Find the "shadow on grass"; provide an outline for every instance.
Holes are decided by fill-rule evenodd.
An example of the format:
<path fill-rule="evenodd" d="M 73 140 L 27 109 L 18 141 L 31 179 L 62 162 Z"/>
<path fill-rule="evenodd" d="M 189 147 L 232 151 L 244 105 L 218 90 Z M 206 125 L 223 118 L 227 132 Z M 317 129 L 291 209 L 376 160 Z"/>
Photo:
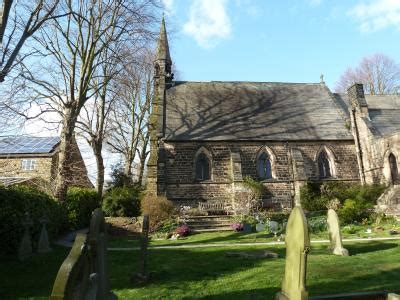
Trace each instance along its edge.
<path fill-rule="evenodd" d="M 242 247 L 236 249 L 228 248 L 182 249 L 149 249 L 149 269 L 151 273 L 151 281 L 146 287 L 136 288 L 129 283 L 129 275 L 137 270 L 137 263 L 138 251 L 124 252 L 113 252 L 110 258 L 111 266 L 111 284 L 113 289 L 122 296 L 126 293 L 133 293 L 136 299 L 147 298 L 200 299 L 274 299 L 276 293 L 280 288 L 284 270 L 285 247 L 262 247 L 255 248 L 269 250 L 279 253 L 280 258 L 276 259 L 252 259 L 236 257 L 226 257 L 225 252 L 243 251 Z M 400 267 L 397 250 L 398 244 L 389 242 L 370 242 L 357 244 L 345 245 L 356 255 L 348 257 L 339 257 L 326 253 L 319 253 L 325 251 L 325 245 L 313 248 L 310 254 L 312 259 L 309 260 L 307 276 L 308 290 L 311 296 L 356 292 L 380 291 L 385 290 L 399 293 L 398 279 L 400 275 Z M 243 247 L 248 251 L 256 250 L 254 247 Z"/>
<path fill-rule="evenodd" d="M 400 274 L 400 268 L 396 268 L 388 271 L 376 271 L 365 275 L 357 276 L 354 274 L 342 280 L 338 280 L 334 279 L 330 281 L 328 280 L 323 281 L 316 284 L 309 284 L 307 288 L 310 296 L 316 297 L 319 296 L 334 295 L 340 293 L 351 293 L 383 291 L 398 293 L 400 292 L 400 287 L 394 278 L 399 278 Z"/>
<path fill-rule="evenodd" d="M 356 244 L 344 245 L 345 248 L 349 250 L 350 255 L 352 255 L 352 256 L 371 252 L 387 250 L 392 248 L 399 247 L 399 245 L 395 243 L 390 243 L 372 242 L 367 243 L 360 243 Z"/>
<path fill-rule="evenodd" d="M 0 299 L 19 299 L 23 298 L 36 299 L 47 299 L 50 295 L 57 273 L 63 261 L 71 249 L 52 245 L 54 251 L 43 254 L 37 254 L 25 261 L 21 262 L 15 259 L 4 261 L 5 260 L 0 261 Z"/>
<path fill-rule="evenodd" d="M 274 295 L 281 289 L 277 288 L 255 288 L 257 289 L 244 290 L 228 292 L 225 292 L 221 294 L 210 295 L 202 297 L 196 298 L 199 299 L 205 300 L 218 299 L 224 299 L 228 300 L 235 299 L 252 299 L 250 300 L 259 299 L 274 299 Z M 185 299 L 191 299 L 189 298 L 182 298 Z"/>
<path fill-rule="evenodd" d="M 183 283 L 201 281 L 216 280 L 222 277 L 231 275 L 237 272 L 249 270 L 259 266 L 268 262 L 273 268 L 283 272 L 284 265 L 283 263 L 284 249 L 267 249 L 279 254 L 278 259 L 228 257 L 225 252 L 239 252 L 244 250 L 236 249 L 215 249 L 195 249 L 153 249 L 149 250 L 149 269 L 151 273 L 150 285 L 165 285 L 182 288 Z M 138 262 L 138 251 L 132 251 L 128 252 L 114 252 L 110 258 L 111 282 L 113 289 L 124 289 L 133 287 L 128 280 L 128 276 L 137 270 Z"/>

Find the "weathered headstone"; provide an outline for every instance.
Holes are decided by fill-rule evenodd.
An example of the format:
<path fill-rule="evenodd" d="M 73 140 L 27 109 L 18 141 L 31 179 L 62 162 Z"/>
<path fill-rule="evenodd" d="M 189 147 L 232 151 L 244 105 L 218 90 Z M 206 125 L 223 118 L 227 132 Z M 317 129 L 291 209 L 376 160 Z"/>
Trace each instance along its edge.
<path fill-rule="evenodd" d="M 274 233 L 275 238 L 276 237 L 280 227 L 278 222 L 274 221 L 270 221 L 269 224 L 269 228 L 270 232 Z"/>
<path fill-rule="evenodd" d="M 51 251 L 52 250 L 49 245 L 49 241 L 48 234 L 46 227 L 46 223 L 47 225 L 49 221 L 47 217 L 43 217 L 39 220 L 42 226 L 38 244 L 38 248 L 37 252 L 40 253 L 46 253 Z"/>
<path fill-rule="evenodd" d="M 90 266 L 87 243 L 87 234 L 78 233 L 75 239 L 74 243 L 70 252 L 58 271 L 57 276 L 55 280 L 50 298 L 50 300 L 61 300 L 84 299 L 87 294 L 89 287 Z"/>
<path fill-rule="evenodd" d="M 329 248 L 332 253 L 336 255 L 346 256 L 350 255 L 347 249 L 343 248 L 342 241 L 342 237 L 339 224 L 339 220 L 337 214 L 334 209 L 329 209 L 327 215 L 327 220 L 328 230 L 330 242 L 330 246 Z"/>
<path fill-rule="evenodd" d="M 30 227 L 32 227 L 33 223 L 33 222 L 28 212 L 25 212 L 25 217 L 22 223 L 24 227 L 24 232 L 18 251 L 18 259 L 22 261 L 26 259 L 32 255 L 32 245 L 30 233 Z"/>
<path fill-rule="evenodd" d="M 148 215 L 144 215 L 143 219 L 142 228 L 142 232 L 140 242 L 139 269 L 139 271 L 131 276 L 131 282 L 137 284 L 144 284 L 148 282 L 149 278 L 149 276 L 147 268 L 148 246 L 149 223 L 149 217 Z"/>
<path fill-rule="evenodd" d="M 88 238 L 89 244 L 89 250 L 91 259 L 93 263 L 91 270 L 91 278 L 93 277 L 93 273 L 96 273 L 95 280 L 97 286 L 97 290 L 96 299 L 99 300 L 112 299 L 116 299 L 116 296 L 111 292 L 109 279 L 108 276 L 107 251 L 107 241 L 106 228 L 104 216 L 102 210 L 98 208 L 93 211 L 90 225 Z"/>
<path fill-rule="evenodd" d="M 282 284 L 282 291 L 276 294 L 276 300 L 303 300 L 308 299 L 308 293 L 306 290 L 306 278 L 307 256 L 310 245 L 307 222 L 303 210 L 299 205 L 293 208 L 286 227 L 286 236 L 285 240 L 286 248 L 285 271 L 284 278 Z"/>
<path fill-rule="evenodd" d="M 102 211 L 98 208 L 93 212 L 88 235 L 79 233 L 76 237 L 72 248 L 68 256 L 64 261 L 57 275 L 50 298 L 52 300 L 73 300 L 77 299 L 94 300 L 103 300 L 116 299 L 117 297 L 111 292 L 108 278 L 106 252 L 107 252 L 105 222 Z"/>
<path fill-rule="evenodd" d="M 256 232 L 261 232 L 265 230 L 265 224 L 263 223 L 259 223 L 257 224 L 256 225 Z"/>

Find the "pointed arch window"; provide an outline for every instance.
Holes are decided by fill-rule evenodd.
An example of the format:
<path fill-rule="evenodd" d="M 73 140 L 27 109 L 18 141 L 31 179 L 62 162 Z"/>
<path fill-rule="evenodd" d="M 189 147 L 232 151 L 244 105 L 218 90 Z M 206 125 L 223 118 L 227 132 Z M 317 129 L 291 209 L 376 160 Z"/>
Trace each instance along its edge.
<path fill-rule="evenodd" d="M 327 154 L 326 151 L 321 151 L 318 157 L 318 162 L 319 178 L 322 179 L 328 178 L 332 177 L 332 171 L 330 162 Z"/>
<path fill-rule="evenodd" d="M 211 166 L 210 161 L 208 157 L 205 153 L 201 152 L 199 154 L 196 159 L 195 168 L 195 179 L 199 181 L 203 181 L 212 179 L 211 178 Z"/>
<path fill-rule="evenodd" d="M 272 174 L 271 161 L 269 156 L 266 152 L 262 152 L 259 156 L 257 162 L 257 169 L 258 177 L 261 179 L 268 179 L 272 178 Z"/>

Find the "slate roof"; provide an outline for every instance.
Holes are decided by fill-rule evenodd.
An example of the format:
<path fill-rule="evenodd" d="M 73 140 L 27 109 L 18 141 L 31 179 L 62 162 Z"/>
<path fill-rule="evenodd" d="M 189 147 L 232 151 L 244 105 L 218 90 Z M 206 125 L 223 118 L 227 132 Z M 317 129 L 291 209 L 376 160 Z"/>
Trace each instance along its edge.
<path fill-rule="evenodd" d="M 400 132 L 400 95 L 367 95 L 365 96 L 368 106 L 369 118 L 370 124 L 373 128 L 373 133 L 379 133 L 380 135 L 385 136 Z"/>
<path fill-rule="evenodd" d="M 166 105 L 166 125 L 165 136 L 166 140 L 183 141 L 201 140 L 205 141 L 242 140 L 274 140 L 278 141 L 295 140 L 352 140 L 353 138 L 349 130 L 345 126 L 345 117 L 339 105 L 327 87 L 323 84 L 252 82 L 213 82 L 176 82 L 174 86 L 167 90 Z"/>
<path fill-rule="evenodd" d="M 377 136 L 385 136 L 400 132 L 400 95 L 372 95 L 366 94 L 365 99 L 368 106 L 368 118 L 364 118 L 371 131 L 371 133 Z M 344 109 L 350 105 L 347 94 L 334 94 L 335 99 L 337 100 Z"/>
<path fill-rule="evenodd" d="M 10 155 L 33 154 L 49 154 L 53 152 L 60 142 L 60 137 L 43 137 L 21 136 L 16 137 L 8 137 L 0 139 L 0 156 Z"/>

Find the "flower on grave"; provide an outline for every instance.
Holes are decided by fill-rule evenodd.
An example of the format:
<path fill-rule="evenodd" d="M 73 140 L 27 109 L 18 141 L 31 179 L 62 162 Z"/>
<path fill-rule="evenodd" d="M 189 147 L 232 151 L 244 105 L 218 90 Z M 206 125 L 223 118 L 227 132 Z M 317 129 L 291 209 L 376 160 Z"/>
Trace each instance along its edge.
<path fill-rule="evenodd" d="M 234 231 L 238 232 L 243 230 L 243 224 L 239 222 L 231 224 L 231 227 Z"/>
<path fill-rule="evenodd" d="M 180 237 L 185 237 L 189 235 L 190 233 L 190 229 L 188 225 L 184 224 L 185 225 L 180 225 L 182 226 L 177 227 L 176 232 Z"/>

